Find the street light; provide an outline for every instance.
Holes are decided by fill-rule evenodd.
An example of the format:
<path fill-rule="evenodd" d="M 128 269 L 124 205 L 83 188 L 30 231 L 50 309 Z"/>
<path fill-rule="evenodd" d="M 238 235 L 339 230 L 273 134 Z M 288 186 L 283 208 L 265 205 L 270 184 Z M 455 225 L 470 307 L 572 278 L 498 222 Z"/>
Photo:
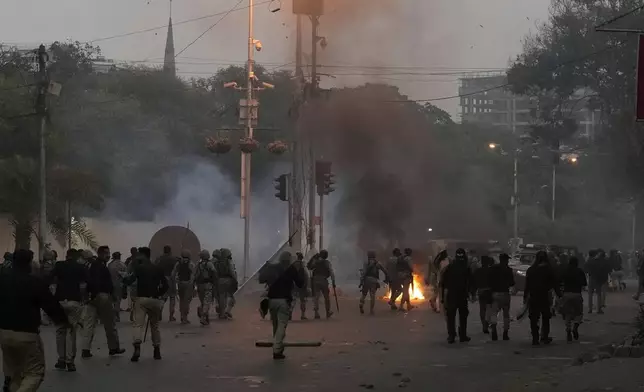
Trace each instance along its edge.
<path fill-rule="evenodd" d="M 494 143 L 489 143 L 488 146 L 491 149 L 496 149 L 498 145 Z"/>
<path fill-rule="evenodd" d="M 428 232 L 432 232 L 434 230 L 432 228 L 428 228 Z"/>

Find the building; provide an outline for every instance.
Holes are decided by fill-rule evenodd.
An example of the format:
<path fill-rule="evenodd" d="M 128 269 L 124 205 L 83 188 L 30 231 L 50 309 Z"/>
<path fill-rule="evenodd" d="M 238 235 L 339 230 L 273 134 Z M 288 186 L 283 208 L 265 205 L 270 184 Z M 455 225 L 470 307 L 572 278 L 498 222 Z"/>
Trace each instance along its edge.
<path fill-rule="evenodd" d="M 482 73 L 459 79 L 459 89 L 461 112 L 461 122 L 466 123 L 471 123 L 504 128 L 510 131 L 521 134 L 527 132 L 530 126 L 536 122 L 538 110 L 538 101 L 532 97 L 514 95 L 506 88 L 507 80 L 505 73 Z M 589 98 L 593 93 L 587 89 L 578 89 L 571 99 L 568 108 L 576 119 L 580 128 L 578 135 L 592 140 L 599 128 L 600 109 L 589 109 Z"/>

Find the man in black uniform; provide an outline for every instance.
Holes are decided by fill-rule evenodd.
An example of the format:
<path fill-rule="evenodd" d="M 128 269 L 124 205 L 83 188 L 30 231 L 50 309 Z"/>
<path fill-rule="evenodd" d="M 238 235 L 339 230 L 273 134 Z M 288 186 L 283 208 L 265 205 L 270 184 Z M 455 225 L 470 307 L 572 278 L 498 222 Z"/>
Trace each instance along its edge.
<path fill-rule="evenodd" d="M 56 332 L 56 343 L 58 354 L 58 361 L 55 366 L 55 368 L 72 372 L 76 370 L 74 362 L 76 356 L 77 338 L 77 333 L 80 329 L 80 325 L 82 321 L 82 305 L 81 284 L 87 283 L 87 271 L 82 265 L 77 262 L 78 256 L 78 251 L 74 249 L 69 249 L 66 254 L 66 260 L 57 262 L 52 272 L 52 280 L 56 285 L 56 289 L 55 296 L 66 313 L 69 323 L 57 327 Z"/>
<path fill-rule="evenodd" d="M 290 252 L 283 252 L 280 256 L 280 261 L 279 265 L 274 267 L 278 270 L 272 274 L 273 278 L 269 283 L 269 287 L 267 296 L 269 301 L 269 308 L 273 329 L 273 359 L 278 360 L 284 359 L 284 340 L 287 326 L 290 314 L 290 303 L 292 300 L 292 294 L 294 289 L 294 285 L 301 289 L 304 285 L 302 275 L 291 263 L 291 256 Z"/>
<path fill-rule="evenodd" d="M 545 251 L 539 251 L 536 255 L 535 263 L 526 271 L 526 281 L 524 295 L 524 303 L 528 304 L 528 309 L 531 327 L 532 341 L 533 345 L 548 344 L 553 341 L 549 336 L 550 329 L 551 307 L 551 290 L 555 290 L 558 297 L 561 298 L 561 291 L 552 266 Z M 541 336 L 539 329 L 539 322 L 541 319 Z"/>
<path fill-rule="evenodd" d="M 172 255 L 172 248 L 167 244 L 163 249 L 163 255 L 157 259 L 156 263 L 163 271 L 168 283 L 169 288 L 167 293 L 169 306 L 169 321 L 171 322 L 176 321 L 175 315 L 177 290 L 177 283 L 172 278 L 172 273 L 176 264 L 179 260 L 178 258 Z"/>
<path fill-rule="evenodd" d="M 457 311 L 459 316 L 459 341 L 468 343 L 471 339 L 467 336 L 468 300 L 471 284 L 471 272 L 465 250 L 460 247 L 456 252 L 454 261 L 447 266 L 443 274 L 441 285 L 441 299 L 446 313 L 446 317 L 448 333 L 448 343 L 454 343 L 456 336 L 456 317 Z"/>
<path fill-rule="evenodd" d="M 150 259 L 150 249 L 146 247 L 138 248 L 140 260 L 134 268 L 133 273 L 125 279 L 128 283 L 136 281 L 137 297 L 134 321 L 133 326 L 133 340 L 134 352 L 131 359 L 132 362 L 138 362 L 140 355 L 141 344 L 147 317 L 151 333 L 151 338 L 154 349 L 154 359 L 161 360 L 160 346 L 161 340 L 159 329 L 159 322 L 161 318 L 164 302 L 163 298 L 166 294 L 168 290 L 168 282 L 162 268 L 152 263 Z"/>
<path fill-rule="evenodd" d="M 31 268 L 34 254 L 30 250 L 20 249 L 14 253 L 13 265 L 11 269 L 0 275 L 0 342 L 3 359 L 3 369 L 5 374 L 5 391 L 35 392 L 43 381 L 45 372 L 45 361 L 43 344 L 39 334 L 39 328 L 41 324 L 41 309 L 45 311 L 49 318 L 57 325 L 67 324 L 68 320 L 63 309 L 51 293 L 47 284 L 41 279 L 31 274 Z M 7 381 L 11 382 L 10 386 L 6 385 Z"/>

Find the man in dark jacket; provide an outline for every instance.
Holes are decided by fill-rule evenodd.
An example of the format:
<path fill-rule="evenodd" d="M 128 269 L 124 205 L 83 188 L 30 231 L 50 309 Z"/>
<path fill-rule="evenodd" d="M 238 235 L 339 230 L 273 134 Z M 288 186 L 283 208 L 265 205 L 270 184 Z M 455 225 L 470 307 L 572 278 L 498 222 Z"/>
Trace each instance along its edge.
<path fill-rule="evenodd" d="M 274 274 L 275 278 L 269 285 L 267 297 L 269 301 L 269 310 L 273 328 L 273 358 L 277 360 L 281 360 L 285 358 L 284 353 L 284 340 L 289 319 L 290 313 L 290 304 L 294 287 L 302 288 L 304 284 L 302 276 L 295 267 L 291 263 L 291 253 L 286 251 L 280 255 L 279 260 L 278 273 Z"/>
<path fill-rule="evenodd" d="M 92 358 L 91 348 L 97 323 L 99 318 L 104 327 L 110 356 L 122 354 L 126 351 L 120 347 L 118 333 L 115 323 L 112 298 L 114 291 L 110 272 L 107 266 L 111 253 L 109 247 L 105 246 L 100 246 L 97 251 L 97 258 L 92 261 L 88 269 L 88 282 L 87 287 L 89 295 L 89 303 L 85 306 L 84 335 L 82 354 L 82 358 Z"/>
<path fill-rule="evenodd" d="M 606 258 L 604 251 L 600 249 L 594 252 L 594 257 L 586 264 L 587 271 L 589 275 L 588 298 L 588 313 L 593 313 L 593 297 L 595 293 L 597 297 L 597 314 L 603 314 L 603 309 L 605 305 L 606 288 L 608 283 L 609 277 L 612 270 L 610 263 Z"/>
<path fill-rule="evenodd" d="M 177 283 L 172 278 L 172 273 L 176 264 L 177 264 L 180 258 L 173 256 L 171 246 L 167 245 L 163 249 L 163 255 L 157 259 L 156 263 L 163 271 L 169 286 L 167 294 L 169 306 L 169 321 L 171 322 L 176 321 L 175 315 L 177 290 Z"/>
<path fill-rule="evenodd" d="M 454 261 L 446 267 L 442 277 L 441 286 L 441 298 L 446 314 L 446 318 L 448 334 L 448 343 L 454 343 L 456 335 L 456 315 L 458 312 L 459 318 L 459 341 L 468 343 L 471 339 L 467 335 L 468 301 L 471 285 L 471 272 L 465 250 L 460 247 L 456 252 Z"/>
<path fill-rule="evenodd" d="M 587 284 L 586 276 L 582 269 L 578 267 L 578 262 L 577 258 L 573 256 L 570 260 L 567 268 L 562 278 L 563 288 L 562 314 L 566 325 L 567 339 L 568 342 L 579 339 L 579 333 L 578 329 L 580 324 L 583 320 L 583 301 L 582 290 Z"/>
<path fill-rule="evenodd" d="M 10 380 L 10 391 L 35 392 L 43 381 L 45 372 L 45 361 L 43 344 L 39 334 L 39 329 L 41 322 L 41 309 L 45 311 L 49 318 L 57 325 L 67 324 L 68 320 L 63 309 L 51 293 L 46 282 L 30 273 L 34 254 L 30 250 L 19 249 L 14 254 L 12 269 L 0 275 L 0 307 L 2 314 L 0 318 L 0 345 L 3 357 L 3 369 L 5 373 L 5 383 Z"/>
<path fill-rule="evenodd" d="M 59 325 L 56 330 L 56 343 L 58 354 L 58 359 L 55 368 L 72 372 L 76 370 L 74 362 L 76 355 L 76 337 L 81 325 L 83 308 L 82 303 L 81 284 L 87 283 L 87 271 L 82 265 L 77 262 L 78 254 L 77 250 L 73 249 L 69 249 L 66 254 L 66 260 L 57 262 L 51 274 L 51 279 L 56 285 L 56 289 L 55 296 L 66 313 L 69 323 L 63 325 Z"/>
<path fill-rule="evenodd" d="M 561 297 L 560 287 L 558 283 L 552 266 L 545 251 L 539 251 L 536 255 L 535 263 L 526 271 L 526 285 L 524 293 L 524 302 L 528 305 L 531 328 L 532 340 L 533 345 L 548 344 L 553 341 L 549 336 L 550 331 L 551 305 L 552 300 L 550 291 L 555 290 L 558 297 Z M 539 322 L 541 320 L 541 335 L 540 333 Z"/>
<path fill-rule="evenodd" d="M 134 352 L 131 359 L 132 362 L 139 362 L 141 345 L 147 316 L 151 333 L 151 338 L 154 349 L 153 357 L 157 360 L 161 359 L 160 347 L 161 339 L 159 329 L 159 322 L 161 318 L 164 302 L 164 298 L 168 290 L 168 281 L 163 270 L 160 266 L 153 264 L 150 259 L 150 249 L 146 247 L 138 248 L 140 260 L 134 268 L 133 273 L 124 279 L 129 283 L 136 281 L 137 287 L 137 297 L 134 321 L 133 326 L 133 340 Z"/>
<path fill-rule="evenodd" d="M 489 281 L 490 269 L 495 262 L 488 256 L 482 256 L 481 261 L 481 266 L 473 274 L 473 288 L 476 292 L 479 304 L 479 314 L 482 325 L 483 333 L 488 335 L 489 331 L 489 327 L 487 319 L 487 314 L 490 312 L 492 303 L 492 294 Z"/>
<path fill-rule="evenodd" d="M 489 278 L 489 282 L 492 299 L 492 304 L 487 318 L 491 328 L 491 336 L 493 341 L 498 339 L 497 334 L 497 320 L 499 311 L 503 312 L 503 340 L 509 340 L 510 314 L 511 297 L 510 290 L 515 284 L 514 277 L 514 273 L 511 267 L 509 267 L 510 256 L 504 253 L 499 256 L 500 263 L 490 267 Z"/>

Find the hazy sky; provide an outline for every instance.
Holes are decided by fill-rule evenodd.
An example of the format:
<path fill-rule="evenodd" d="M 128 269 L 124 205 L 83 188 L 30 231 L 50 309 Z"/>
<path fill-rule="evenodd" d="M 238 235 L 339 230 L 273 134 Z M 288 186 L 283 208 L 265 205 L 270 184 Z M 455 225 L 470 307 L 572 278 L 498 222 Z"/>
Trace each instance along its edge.
<path fill-rule="evenodd" d="M 320 34 L 328 38 L 328 47 L 321 54 L 320 63 L 330 66 L 320 72 L 336 75 L 336 79 L 323 77 L 322 86 L 359 84 L 369 80 L 386 82 L 398 85 L 404 93 L 415 99 L 426 99 L 457 94 L 457 75 L 428 75 L 463 70 L 502 68 L 508 64 L 508 59 L 520 51 L 522 37 L 547 17 L 548 0 L 327 0 L 326 14 L 321 20 Z M 87 41 L 167 24 L 169 9 L 169 0 L 59 0 L 53 1 L 31 0 L 3 0 L 3 11 L 0 15 L 0 42 L 28 46 L 65 39 Z M 223 65 L 241 63 L 246 59 L 247 25 L 247 8 L 229 15 L 177 59 L 180 77 L 207 76 Z M 262 40 L 264 49 L 256 55 L 256 60 L 269 68 L 284 64 L 289 68 L 293 60 L 295 19 L 291 12 L 291 0 L 281 0 L 281 11 L 276 13 L 269 12 L 269 3 L 256 6 L 256 38 Z M 229 11 L 239 0 L 174 0 L 172 4 L 176 51 L 181 50 L 221 17 L 217 16 L 190 23 L 176 24 L 184 20 Z M 121 61 L 147 61 L 151 66 L 162 60 L 166 34 L 165 28 L 150 32 L 94 42 L 102 48 L 106 57 Z M 458 99 L 435 102 L 452 113 L 457 111 Z M 305 38 L 305 51 L 310 51 L 310 37 Z M 280 6 L 280 0 L 275 0 L 271 7 Z M 248 4 L 248 0 L 243 0 L 240 6 Z"/>

